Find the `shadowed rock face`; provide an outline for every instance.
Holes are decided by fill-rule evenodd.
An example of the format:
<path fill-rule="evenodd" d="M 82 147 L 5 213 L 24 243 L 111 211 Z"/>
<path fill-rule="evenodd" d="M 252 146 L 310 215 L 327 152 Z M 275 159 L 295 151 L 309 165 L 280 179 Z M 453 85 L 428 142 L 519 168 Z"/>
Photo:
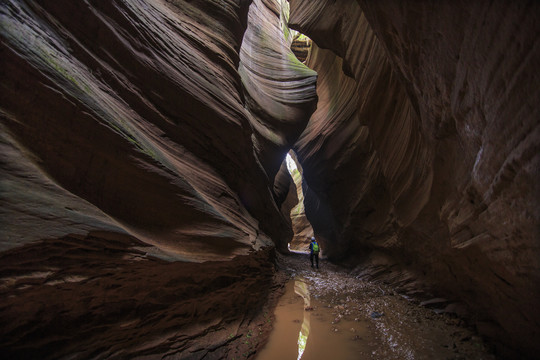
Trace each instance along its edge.
<path fill-rule="evenodd" d="M 295 190 L 298 200 L 296 206 L 291 210 L 290 214 L 294 235 L 290 244 L 290 249 L 305 251 L 308 249 L 311 242 L 311 238 L 314 234 L 313 228 L 307 218 L 305 212 L 304 199 L 305 201 L 303 186 L 305 183 L 303 180 L 303 169 L 297 158 L 296 154 L 294 152 L 290 152 L 291 158 L 294 162 L 296 166 L 291 175 L 296 186 Z M 320 254 L 324 257 L 324 251 Z"/>
<path fill-rule="evenodd" d="M 539 332 L 538 306 L 540 277 L 538 182 L 540 133 L 538 103 L 540 99 L 538 67 L 540 61 L 538 15 L 540 10 L 537 4 L 521 2 L 430 3 L 322 1 L 291 0 L 291 26 L 305 33 L 319 46 L 330 50 L 316 50 L 308 62 L 318 73 L 319 105 L 306 130 L 295 145 L 311 195 L 306 197 L 306 212 L 318 235 L 323 238 L 331 256 L 342 259 L 347 253 L 357 253 L 348 259 L 357 263 L 371 252 L 391 258 L 383 267 L 406 265 L 422 272 L 428 281 L 445 295 L 465 300 L 475 311 L 481 321 L 477 326 L 485 333 L 504 343 L 534 353 Z M 406 280 L 406 274 L 392 273 L 385 278 Z M 357 270 L 369 275 L 368 262 Z M 372 271 L 379 271 L 381 263 L 374 259 Z"/>
<path fill-rule="evenodd" d="M 2 248 L 45 237 L 83 231 L 99 220 L 159 247 L 166 247 L 180 258 L 192 260 L 223 259 L 271 244 L 270 238 L 278 244 L 286 244 L 290 237 L 290 227 L 275 203 L 272 189 L 275 175 L 291 143 L 304 128 L 315 103 L 314 73 L 296 60 L 287 46 L 279 16 L 270 10 L 280 9 L 280 2 L 254 3 L 248 20 L 248 2 L 224 4 L 156 1 L 136 2 L 102 4 L 9 2 L 2 6 L 2 121 L 5 164 L 17 164 L 18 169 L 5 168 L 7 181 L 5 219 L 11 225 L 2 241 Z M 49 178 L 56 193 L 67 190 L 93 211 L 68 205 L 60 196 L 50 195 L 58 204 L 49 210 L 36 207 L 45 201 L 33 195 L 20 202 L 21 191 L 41 192 Z M 238 72 L 240 44 L 247 24 L 255 21 L 260 33 L 248 25 L 241 71 L 247 91 L 251 113 L 245 110 L 242 86 Z M 20 173 L 31 173 L 37 164 L 44 179 L 25 179 L 26 191 L 19 186 Z M 258 39 L 264 39 L 265 49 L 272 45 L 273 52 L 263 54 Z M 278 133 L 274 139 L 266 139 L 262 128 Z M 22 215 L 34 226 L 30 227 L 19 221 Z M 44 221 L 45 234 L 38 231 L 40 221 Z M 44 220 L 41 213 L 48 211 L 52 214 Z M 256 105 L 268 97 L 271 103 Z M 275 67 L 261 67 L 273 62 Z"/>
<path fill-rule="evenodd" d="M 254 151 L 264 170 L 271 186 L 273 182 L 273 192 L 276 205 L 281 211 L 283 223 L 287 225 L 288 233 L 279 240 L 273 237 L 278 249 L 285 252 L 292 237 L 290 210 L 295 204 L 296 193 L 292 179 L 287 171 L 284 160 L 287 153 L 306 126 L 311 114 L 315 109 L 317 100 L 315 88 L 316 73 L 304 65 L 296 58 L 291 49 L 292 36 L 287 27 L 288 15 L 288 2 L 284 0 L 254 0 L 251 5 L 248 17 L 248 26 L 245 33 L 240 54 L 240 63 L 238 71 L 243 83 L 248 116 L 253 132 L 252 136 Z"/>
<path fill-rule="evenodd" d="M 243 334 L 258 324 L 274 271 L 271 245 L 284 252 L 293 234 L 289 213 L 299 196 L 283 161 L 293 147 L 302 166 L 305 212 L 328 257 L 357 266 L 359 276 L 376 276 L 401 284 L 419 278 L 442 295 L 468 303 L 482 332 L 526 354 L 538 350 L 540 285 L 539 198 L 540 141 L 539 8 L 536 3 L 514 2 L 404 3 L 400 1 L 291 0 L 290 24 L 315 40 L 305 66 L 293 56 L 287 21 L 289 4 L 286 0 L 220 1 L 9 1 L 0 4 L 0 223 L 1 350 L 14 356 L 70 357 L 145 356 L 230 357 L 253 353 L 256 346 L 240 348 Z"/>
<path fill-rule="evenodd" d="M 122 356 L 177 354 L 202 358 L 210 350 L 215 356 L 230 357 L 253 353 L 257 341 L 244 350 L 237 348 L 246 330 L 259 326 L 258 317 L 272 284 L 273 266 L 270 245 L 284 250 L 292 235 L 289 217 L 282 214 L 273 180 L 288 149 L 304 128 L 315 105 L 315 73 L 297 61 L 289 49 L 290 41 L 283 31 L 280 2 L 224 1 L 154 1 L 92 1 L 88 2 L 6 1 L 0 5 L 1 63 L 0 117 L 1 121 L 1 230 L 0 245 L 2 352 L 16 356 L 56 358 L 78 353 L 82 357 L 109 356 L 119 351 Z M 260 112 L 258 103 L 272 92 L 273 98 Z M 279 136 L 265 140 L 263 129 L 272 129 Z M 243 64 L 239 73 L 241 43 L 245 35 Z M 182 263 L 177 260 L 192 262 L 219 261 L 200 265 Z M 45 298 L 56 299 L 48 306 L 38 305 Z M 119 247 L 112 238 L 129 239 Z M 225 300 L 229 292 L 244 298 Z M 270 48 L 262 60 L 255 54 Z M 239 263 L 252 262 L 249 271 Z M 223 282 L 215 276 L 223 272 Z"/>
<path fill-rule="evenodd" d="M 97 207 L 127 232 L 151 243 L 171 247 L 181 258 L 204 259 L 246 253 L 257 241 L 258 223 L 245 208 L 272 200 L 254 189 L 262 177 L 253 155 L 248 122 L 239 91 L 241 87 L 236 69 L 247 6 L 215 7 L 215 17 L 204 15 L 197 6 L 181 2 L 174 5 L 158 2 L 124 2 L 102 4 L 13 2 L 3 5 L 3 50 L 2 122 L 7 138 L 5 145 L 27 156 L 10 159 L 14 163 L 36 163 L 57 185 Z M 18 203 L 10 199 L 17 193 L 7 192 L 8 201 L 24 215 L 38 217 L 31 203 Z M 9 237 L 17 238 L 19 232 L 35 232 L 34 239 L 42 237 L 37 228 L 13 228 Z M 210 27 L 223 29 L 218 35 L 208 31 Z M 251 172 L 253 186 L 244 186 Z M 70 227 L 63 227 L 64 232 L 74 232 Z M 49 220 L 43 227 L 55 227 Z M 241 168 L 247 177 L 238 176 Z M 236 143 L 233 150 L 226 143 Z M 72 212 L 84 212 L 76 207 Z"/>
<path fill-rule="evenodd" d="M 245 344 L 245 334 L 260 330 L 268 323 L 260 310 L 271 293 L 271 283 L 273 272 L 273 253 L 269 247 L 253 255 L 239 256 L 229 261 L 195 263 L 166 261 L 146 255 L 146 244 L 130 237 L 109 233 L 93 233 L 87 236 L 68 236 L 7 251 L 0 256 L 2 281 L 0 285 L 2 327 L 0 345 L 3 357 L 12 359 L 107 358 L 134 358 L 140 356 L 179 358 L 200 358 L 211 356 L 218 358 L 234 358 L 253 351 L 252 345 Z"/>

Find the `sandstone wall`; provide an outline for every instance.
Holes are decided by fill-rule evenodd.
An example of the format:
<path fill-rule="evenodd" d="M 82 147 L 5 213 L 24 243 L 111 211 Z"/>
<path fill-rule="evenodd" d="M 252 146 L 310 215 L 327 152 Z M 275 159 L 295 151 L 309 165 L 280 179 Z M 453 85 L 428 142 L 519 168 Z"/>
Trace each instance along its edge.
<path fill-rule="evenodd" d="M 1 104 L 4 187 L 2 193 L 6 206 L 2 206 L 3 220 L 7 225 L 0 242 L 4 249 L 48 237 L 105 228 L 127 233 L 174 253 L 177 258 L 201 261 L 243 254 L 274 242 L 286 244 L 291 235 L 290 226 L 282 215 L 272 192 L 274 177 L 294 135 L 303 129 L 315 104 L 314 73 L 297 61 L 292 61 L 281 24 L 278 1 L 255 2 L 248 20 L 249 1 L 227 3 L 176 1 L 91 2 L 87 4 L 67 2 L 9 1 L 2 4 L 2 79 Z M 246 84 L 250 110 L 270 92 L 275 105 L 262 120 L 260 111 L 246 111 L 242 81 Z M 265 122 L 277 122 L 278 140 L 264 140 L 260 127 L 269 128 Z M 240 79 L 238 71 L 240 46 L 247 27 L 247 37 Z M 268 33 L 257 33 L 254 25 L 262 28 Z M 24 174 L 37 173 L 32 179 Z M 288 88 L 293 95 L 283 95 Z M 272 51 L 261 53 L 270 46 Z"/>
<path fill-rule="evenodd" d="M 315 88 L 316 73 L 297 60 L 290 48 L 293 39 L 287 27 L 288 13 L 288 4 L 286 0 L 254 0 L 250 8 L 248 20 L 248 27 L 245 34 L 240 55 L 241 62 L 238 71 L 241 76 L 245 90 L 246 104 L 254 134 L 253 139 L 255 150 L 270 180 L 273 180 L 284 160 L 287 153 L 305 127 L 311 114 L 315 110 L 317 100 Z"/>
<path fill-rule="evenodd" d="M 307 128 L 295 146 L 304 170 L 307 185 L 314 193 L 316 205 L 307 209 L 309 217 L 310 209 L 318 208 L 325 213 L 316 222 L 327 222 L 323 230 L 316 231 L 328 239 L 335 257 L 340 257 L 357 242 L 386 241 L 395 228 L 410 223 L 425 202 L 431 186 L 431 176 L 430 161 L 432 153 L 423 134 L 409 130 L 418 128 L 419 120 L 400 80 L 392 70 L 390 63 L 357 4 L 350 2 L 342 1 L 334 4 L 292 2 L 291 17 L 291 26 L 298 25 L 308 36 L 313 32 L 313 39 L 319 47 L 329 47 L 342 56 L 345 61 L 328 51 L 315 50 L 308 61 L 319 73 L 318 91 L 320 103 Z M 334 14 L 322 19 L 322 13 Z M 325 33 L 319 29 L 332 29 Z"/>
<path fill-rule="evenodd" d="M 289 217 L 282 214 L 281 205 L 292 207 L 291 200 L 278 204 L 281 194 L 274 190 L 275 176 L 292 142 L 304 127 L 315 104 L 315 73 L 298 62 L 289 50 L 290 39 L 283 31 L 279 1 L 90 1 L 10 1 L 0 3 L 0 200 L 0 286 L 1 350 L 5 356 L 46 358 L 112 356 L 203 356 L 211 350 L 214 356 L 226 358 L 253 353 L 256 340 L 248 348 L 240 343 L 245 330 L 256 327 L 272 285 L 274 243 L 284 250 L 292 235 Z M 271 94 L 271 104 L 260 112 L 257 103 Z M 241 45 L 246 34 L 243 62 L 239 73 Z M 272 128 L 278 134 L 275 138 L 260 130 Z M 215 263 L 189 264 L 177 261 L 193 262 L 220 261 Z"/>
<path fill-rule="evenodd" d="M 285 165 L 285 157 L 292 145 L 306 126 L 310 116 L 316 107 L 317 98 L 315 89 L 316 73 L 298 60 L 292 52 L 291 45 L 293 38 L 288 28 L 288 2 L 284 0 L 254 0 L 250 7 L 248 19 L 248 26 L 245 33 L 240 54 L 240 62 L 238 70 L 241 77 L 244 90 L 247 113 L 253 132 L 252 136 L 254 151 L 264 170 L 271 188 L 273 183 L 274 198 L 283 216 L 283 223 L 287 225 L 288 231 L 284 236 L 272 238 L 280 251 L 287 251 L 287 244 L 294 234 L 291 229 L 290 208 L 295 205 L 296 191 Z"/>
<path fill-rule="evenodd" d="M 320 100 L 317 111 L 295 147 L 304 168 L 305 179 L 316 200 L 306 211 L 316 231 L 324 235 L 335 259 L 355 249 L 357 262 L 374 249 L 393 258 L 388 264 L 413 268 L 443 294 L 464 300 L 474 309 L 481 330 L 498 341 L 533 354 L 539 333 L 538 305 L 540 277 L 538 182 L 539 167 L 539 90 L 538 5 L 525 2 L 434 2 L 406 3 L 395 1 L 311 1 L 293 0 L 291 4 L 291 25 L 312 38 L 319 47 L 330 49 L 333 55 L 322 51 L 307 62 L 319 72 L 318 92 Z M 322 64 L 336 62 L 334 76 L 325 76 L 333 68 Z M 349 163 L 344 162 L 353 154 L 362 154 Z M 338 96 L 337 92 L 347 87 L 346 93 Z M 346 146 L 331 145 L 340 142 Z"/>
<path fill-rule="evenodd" d="M 254 353 L 261 340 L 261 331 L 268 332 L 269 310 L 264 304 L 273 296 L 274 257 L 273 249 L 267 248 L 254 254 L 238 256 L 231 260 L 200 263 L 169 261 L 147 256 L 144 251 L 146 244 L 125 235 L 96 232 L 86 236 L 72 235 L 15 248 L 0 254 L 0 305 L 0 347 L 4 359 L 22 359 L 115 358 L 130 359 L 144 357 L 178 359 L 214 357 L 223 359 L 245 357 Z"/>

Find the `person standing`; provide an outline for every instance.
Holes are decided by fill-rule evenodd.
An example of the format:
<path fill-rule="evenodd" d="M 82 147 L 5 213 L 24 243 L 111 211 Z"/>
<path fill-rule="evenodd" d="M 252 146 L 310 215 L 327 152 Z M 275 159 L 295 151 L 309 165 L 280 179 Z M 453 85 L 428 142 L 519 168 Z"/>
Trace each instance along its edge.
<path fill-rule="evenodd" d="M 316 241 L 315 237 L 311 237 L 311 242 L 309 247 L 310 251 L 310 255 L 311 267 L 314 267 L 314 257 L 316 261 L 316 266 L 318 270 L 319 266 L 319 257 L 320 247 L 317 241 Z"/>

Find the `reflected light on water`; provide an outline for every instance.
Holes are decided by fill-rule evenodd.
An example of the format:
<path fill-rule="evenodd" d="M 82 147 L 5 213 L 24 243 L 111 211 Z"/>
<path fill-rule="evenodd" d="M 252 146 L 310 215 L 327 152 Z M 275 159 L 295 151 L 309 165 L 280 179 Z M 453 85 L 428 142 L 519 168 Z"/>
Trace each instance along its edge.
<path fill-rule="evenodd" d="M 298 277 L 287 282 L 284 295 L 280 299 L 275 311 L 275 319 L 274 327 L 266 345 L 257 356 L 257 360 L 282 360 L 299 359 L 319 360 L 338 359 L 347 360 L 370 359 L 381 359 L 386 357 L 373 356 L 374 351 L 380 351 L 380 345 L 375 342 L 374 337 L 370 331 L 368 319 L 364 317 L 358 312 L 354 314 L 355 319 L 343 317 L 339 323 L 339 328 L 331 321 L 337 317 L 336 309 L 328 305 L 336 303 L 335 299 L 327 299 L 323 302 L 318 298 L 311 299 L 310 291 L 314 288 L 320 291 L 315 285 L 312 289 L 313 278 L 304 278 Z M 349 301 L 346 297 L 336 299 L 340 304 Z"/>
<path fill-rule="evenodd" d="M 298 355 L 297 360 L 300 360 L 305 350 L 310 329 L 310 312 L 306 310 L 310 305 L 310 296 L 309 291 L 306 284 L 303 280 L 295 280 L 294 292 L 304 299 L 304 315 L 301 330 L 299 333 L 298 342 Z"/>

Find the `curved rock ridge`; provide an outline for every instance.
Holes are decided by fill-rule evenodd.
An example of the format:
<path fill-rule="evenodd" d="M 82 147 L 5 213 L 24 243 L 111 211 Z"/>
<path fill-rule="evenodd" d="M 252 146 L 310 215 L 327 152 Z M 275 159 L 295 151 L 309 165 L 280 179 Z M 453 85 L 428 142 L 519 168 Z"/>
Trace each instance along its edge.
<path fill-rule="evenodd" d="M 419 120 L 412 108 L 405 89 L 392 68 L 358 5 L 352 2 L 291 2 L 291 26 L 300 26 L 300 30 L 311 36 L 318 46 L 331 46 L 345 61 L 326 51 L 314 49 L 307 63 L 319 73 L 318 92 L 320 100 L 318 108 L 295 148 L 304 169 L 304 177 L 310 194 L 306 195 L 308 216 L 321 240 L 330 243 L 326 246 L 329 256 L 337 258 L 349 252 L 349 247 L 356 246 L 358 242 L 371 246 L 376 241 L 385 241 L 396 228 L 410 223 L 419 212 L 431 187 L 430 151 L 423 134 L 408 130 L 418 128 Z M 319 27 L 333 29 L 331 33 L 320 33 Z M 319 18 L 322 13 L 334 14 L 323 19 Z"/>
<path fill-rule="evenodd" d="M 170 251 L 179 259 L 194 260 L 223 259 L 271 244 L 270 238 L 286 243 L 291 232 L 275 203 L 267 176 L 253 152 L 251 115 L 245 110 L 240 77 L 237 71 L 241 41 L 247 22 L 248 2 L 194 3 L 187 1 L 156 1 L 65 3 L 63 2 L 8 1 L 1 5 L 2 63 L 1 111 L 3 131 L 8 135 L 5 164 L 16 163 L 27 168 L 38 166 L 45 179 L 24 179 L 29 189 L 37 194 L 45 182 L 50 182 L 81 199 L 80 206 L 65 206 L 61 215 L 40 208 L 43 198 L 29 196 L 21 203 L 22 189 L 15 188 L 2 192 L 7 205 L 4 219 L 12 226 L 2 239 L 2 248 L 46 237 L 50 234 L 61 235 L 81 232 L 80 228 L 104 229 L 97 222 L 105 221 L 118 230 Z M 77 218 L 82 226 L 72 223 L 55 226 L 49 218 Z M 2 171 L 15 182 L 22 177 L 6 165 Z M 31 218 L 32 228 L 17 220 L 20 214 Z M 87 203 L 98 209 L 86 212 Z"/>
<path fill-rule="evenodd" d="M 239 70 L 245 90 L 246 104 L 251 116 L 249 117 L 254 133 L 253 139 L 256 152 L 269 178 L 271 182 L 280 168 L 287 153 L 305 127 L 311 114 L 315 110 L 317 99 L 315 87 L 317 74 L 298 60 L 290 49 L 293 38 L 288 28 L 288 2 L 284 0 L 254 0 L 250 7 L 247 30 L 244 37 L 240 55 L 241 60 Z"/>
<path fill-rule="evenodd" d="M 328 48 L 344 61 L 332 67 L 322 64 L 342 61 L 317 49 L 307 62 L 318 72 L 319 105 L 305 131 L 295 145 L 311 195 L 306 195 L 306 212 L 316 232 L 323 237 L 331 255 L 338 257 L 347 252 L 357 254 L 348 260 L 359 263 L 373 248 L 393 258 L 386 266 L 409 267 L 424 275 L 434 289 L 447 296 L 465 301 L 473 309 L 480 331 L 496 340 L 498 351 L 508 346 L 521 352 L 521 356 L 537 354 L 539 333 L 540 265 L 539 230 L 540 216 L 538 175 L 540 171 L 539 83 L 540 51 L 538 47 L 540 9 L 536 2 L 517 2 L 431 3 L 320 1 L 293 0 L 291 4 L 290 26 L 309 36 L 319 47 Z M 340 66 L 349 77 L 326 75 Z M 386 278 L 395 281 L 400 274 L 393 274 Z M 342 88 L 344 94 L 332 96 Z"/>
<path fill-rule="evenodd" d="M 281 44 L 278 52 L 265 55 L 269 66 L 278 65 L 284 76 L 272 85 L 269 78 L 256 86 L 276 95 L 272 116 L 262 119 L 251 114 L 253 100 L 246 105 L 242 80 L 238 71 L 242 41 L 248 21 L 248 11 L 258 11 L 249 1 L 65 1 L 7 0 L 0 3 L 0 283 L 1 353 L 8 358 L 124 358 L 147 357 L 172 358 L 235 358 L 251 356 L 264 339 L 263 330 L 270 326 L 267 307 L 274 293 L 274 243 L 284 251 L 292 235 L 289 215 L 296 193 L 289 176 L 283 198 L 275 186 L 273 164 L 280 163 L 309 118 L 316 100 L 314 73 L 280 48 L 288 43 L 282 32 L 274 43 Z M 274 123 L 283 138 L 263 145 L 254 133 L 253 121 Z M 263 22 L 279 25 L 281 9 Z M 256 332 L 259 336 L 247 344 L 242 340 Z M 242 79 L 253 84 L 261 79 L 251 80 L 245 72 Z M 255 69 L 263 75 L 267 70 L 260 64 Z M 265 50 L 252 44 L 252 52 Z M 271 8 L 281 3 L 265 2 Z M 280 94 L 290 87 L 291 95 Z"/>

